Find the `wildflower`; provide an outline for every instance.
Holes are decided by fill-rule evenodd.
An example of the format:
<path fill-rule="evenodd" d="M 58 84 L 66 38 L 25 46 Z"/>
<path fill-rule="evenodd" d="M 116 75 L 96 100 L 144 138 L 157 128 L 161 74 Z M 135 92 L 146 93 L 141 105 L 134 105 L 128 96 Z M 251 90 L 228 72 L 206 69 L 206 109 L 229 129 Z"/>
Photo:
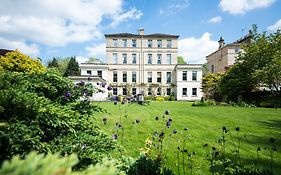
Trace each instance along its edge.
<path fill-rule="evenodd" d="M 86 89 L 85 88 L 82 92 L 83 95 L 86 96 L 88 95 L 88 90 Z"/>
<path fill-rule="evenodd" d="M 184 128 L 185 131 L 189 130 L 187 129 L 189 128 Z"/>
<path fill-rule="evenodd" d="M 155 120 L 159 120 L 159 117 L 157 116 L 156 115 Z"/>
<path fill-rule="evenodd" d="M 86 144 L 83 144 L 81 148 L 82 149 L 86 149 Z"/>
<path fill-rule="evenodd" d="M 99 82 L 95 83 L 98 85 L 99 85 Z"/>
<path fill-rule="evenodd" d="M 103 83 L 101 85 L 104 89 L 106 84 L 104 83 Z"/>
<path fill-rule="evenodd" d="M 180 150 L 180 147 L 178 145 L 177 149 Z"/>
<path fill-rule="evenodd" d="M 132 123 L 133 124 L 135 124 L 134 120 Z"/>
<path fill-rule="evenodd" d="M 81 86 L 84 86 L 85 84 L 84 80 L 83 82 L 82 80 L 80 83 Z"/>
<path fill-rule="evenodd" d="M 171 121 L 169 121 L 166 123 L 166 127 L 169 128 L 170 128 L 171 124 Z"/>
<path fill-rule="evenodd" d="M 207 142 L 206 144 L 204 144 L 203 148 L 207 147 L 208 146 Z"/>
<path fill-rule="evenodd" d="M 164 136 L 164 132 L 161 132 L 159 135 L 160 138 L 163 138 Z"/>
<path fill-rule="evenodd" d="M 122 125 L 120 124 L 117 126 L 120 128 L 122 128 Z"/>
<path fill-rule="evenodd" d="M 109 85 L 107 88 L 108 91 L 111 91 L 112 89 L 111 85 L 110 87 Z"/>
<path fill-rule="evenodd" d="M 168 121 L 172 122 L 172 118 L 169 118 Z"/>
<path fill-rule="evenodd" d="M 240 131 L 240 128 L 238 127 L 235 128 L 236 131 Z"/>
<path fill-rule="evenodd" d="M 138 119 L 136 119 L 136 123 L 140 123 L 140 120 Z"/>
<path fill-rule="evenodd" d="M 187 151 L 186 147 L 185 149 L 184 147 L 182 151 L 186 153 Z"/>
<path fill-rule="evenodd" d="M 114 101 L 114 105 L 117 105 L 119 103 L 116 101 Z"/>
<path fill-rule="evenodd" d="M 177 130 L 175 128 L 173 131 L 174 134 L 177 134 Z"/>
<path fill-rule="evenodd" d="M 212 147 L 212 150 L 216 150 L 216 147 Z"/>
<path fill-rule="evenodd" d="M 258 146 L 257 151 L 261 151 L 261 148 L 259 147 Z"/>
<path fill-rule="evenodd" d="M 158 136 L 158 132 L 156 130 L 153 135 L 156 137 Z"/>
<path fill-rule="evenodd" d="M 117 139 L 118 137 L 118 135 L 117 134 L 113 134 L 112 137 L 113 139 Z"/>
<path fill-rule="evenodd" d="M 226 131 L 227 130 L 225 126 L 223 126 L 222 129 L 224 131 Z"/>
<path fill-rule="evenodd" d="M 116 122 L 115 126 L 118 126 L 119 124 L 120 123 Z"/>
<path fill-rule="evenodd" d="M 167 110 L 165 110 L 165 115 L 169 115 L 171 113 Z"/>
<path fill-rule="evenodd" d="M 71 97 L 71 93 L 70 92 L 66 92 L 64 95 L 64 97 L 68 99 L 69 98 Z"/>

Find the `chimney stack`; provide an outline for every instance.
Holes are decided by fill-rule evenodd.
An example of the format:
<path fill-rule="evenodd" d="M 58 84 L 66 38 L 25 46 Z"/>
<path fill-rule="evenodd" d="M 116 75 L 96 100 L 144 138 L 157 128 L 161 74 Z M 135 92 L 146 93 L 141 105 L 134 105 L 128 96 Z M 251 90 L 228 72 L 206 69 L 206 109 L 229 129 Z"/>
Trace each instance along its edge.
<path fill-rule="evenodd" d="M 139 34 L 140 35 L 144 35 L 144 28 L 141 28 L 138 30 Z"/>
<path fill-rule="evenodd" d="M 224 40 L 221 36 L 218 42 L 219 42 L 219 49 L 221 49 L 225 44 Z"/>

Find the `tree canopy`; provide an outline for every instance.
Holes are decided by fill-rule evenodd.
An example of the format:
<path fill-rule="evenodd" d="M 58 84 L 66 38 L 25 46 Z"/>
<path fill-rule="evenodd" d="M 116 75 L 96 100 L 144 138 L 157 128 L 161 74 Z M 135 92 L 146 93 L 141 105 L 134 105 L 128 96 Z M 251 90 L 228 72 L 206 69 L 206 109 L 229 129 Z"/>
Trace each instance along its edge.
<path fill-rule="evenodd" d="M 186 64 L 186 62 L 182 56 L 178 56 L 177 59 L 177 64 Z"/>
<path fill-rule="evenodd" d="M 80 75 L 80 70 L 79 63 L 77 62 L 75 57 L 71 57 L 66 69 L 65 74 L 63 75 L 67 76 L 71 76 Z"/>

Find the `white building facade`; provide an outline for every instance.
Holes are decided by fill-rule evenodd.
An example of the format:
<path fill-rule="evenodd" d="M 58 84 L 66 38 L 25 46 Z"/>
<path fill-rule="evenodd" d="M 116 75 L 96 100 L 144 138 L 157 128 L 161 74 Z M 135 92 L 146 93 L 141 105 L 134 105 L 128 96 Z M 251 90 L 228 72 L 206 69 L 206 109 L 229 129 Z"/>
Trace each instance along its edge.
<path fill-rule="evenodd" d="M 195 65 L 189 64 L 181 65 L 177 65 L 178 47 L 178 35 L 162 34 L 158 33 L 154 34 L 145 35 L 143 29 L 140 29 L 138 34 L 125 33 L 111 34 L 105 34 L 106 42 L 106 53 L 107 63 L 83 63 L 80 65 L 81 71 L 81 76 L 98 76 L 106 81 L 108 85 L 112 87 L 112 91 L 106 92 L 108 96 L 115 96 L 119 95 L 126 96 L 141 94 L 145 96 L 175 96 L 177 100 L 200 100 L 202 96 L 201 88 L 202 70 L 202 65 Z"/>

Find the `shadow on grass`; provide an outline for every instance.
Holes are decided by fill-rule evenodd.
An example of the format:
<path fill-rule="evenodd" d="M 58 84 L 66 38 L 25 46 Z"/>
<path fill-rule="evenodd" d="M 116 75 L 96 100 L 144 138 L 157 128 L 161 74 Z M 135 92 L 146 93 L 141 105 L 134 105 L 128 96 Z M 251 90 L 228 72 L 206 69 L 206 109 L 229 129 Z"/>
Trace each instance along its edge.
<path fill-rule="evenodd" d="M 281 120 L 269 120 L 267 121 L 259 121 L 260 123 L 261 124 L 271 129 L 281 130 Z"/>

